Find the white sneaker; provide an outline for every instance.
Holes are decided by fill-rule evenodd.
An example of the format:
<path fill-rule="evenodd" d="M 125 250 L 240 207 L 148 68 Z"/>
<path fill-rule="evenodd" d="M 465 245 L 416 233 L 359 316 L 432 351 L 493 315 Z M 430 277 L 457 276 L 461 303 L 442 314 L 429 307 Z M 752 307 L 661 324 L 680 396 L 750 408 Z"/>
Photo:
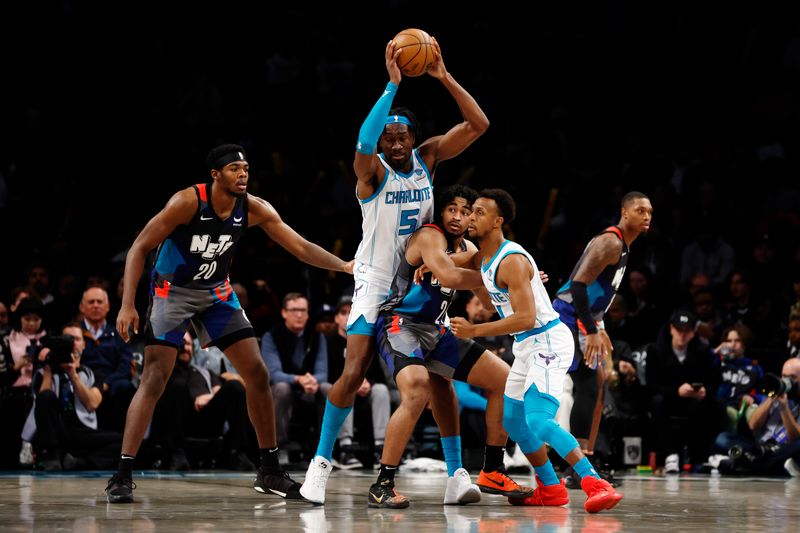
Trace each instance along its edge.
<path fill-rule="evenodd" d="M 479 487 L 471 482 L 470 474 L 463 468 L 458 468 L 452 477 L 448 477 L 446 490 L 444 500 L 444 505 L 452 505 L 456 504 L 461 505 L 480 501 L 481 497 L 481 493 Z"/>
<path fill-rule="evenodd" d="M 19 461 L 20 465 L 29 466 L 34 464 L 33 451 L 31 442 L 26 441 L 22 441 L 22 443 L 19 455 Z"/>
<path fill-rule="evenodd" d="M 718 469 L 721 460 L 728 459 L 729 455 L 715 454 L 710 456 L 709 456 L 707 464 L 713 468 L 711 469 Z"/>
<path fill-rule="evenodd" d="M 800 477 L 800 465 L 791 457 L 784 462 L 784 467 L 789 474 L 793 477 Z"/>
<path fill-rule="evenodd" d="M 305 478 L 304 482 L 299 491 L 302 496 L 307 500 L 319 504 L 324 504 L 325 500 L 325 492 L 327 481 L 332 469 L 332 465 L 328 460 L 321 456 L 315 456 L 310 463 Z"/>
<path fill-rule="evenodd" d="M 666 474 L 676 474 L 680 472 L 680 466 L 679 455 L 676 453 L 668 455 L 665 461 L 664 472 Z"/>

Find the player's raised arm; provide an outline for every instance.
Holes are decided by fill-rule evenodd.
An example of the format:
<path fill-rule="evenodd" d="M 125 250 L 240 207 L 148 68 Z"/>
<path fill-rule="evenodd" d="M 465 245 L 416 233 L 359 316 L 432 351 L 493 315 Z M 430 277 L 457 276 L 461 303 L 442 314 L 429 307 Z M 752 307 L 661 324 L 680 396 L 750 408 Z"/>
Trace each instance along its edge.
<path fill-rule="evenodd" d="M 377 152 L 378 142 L 385 126 L 385 122 L 390 110 L 401 79 L 401 74 L 396 62 L 399 52 L 393 41 L 389 41 L 385 50 L 386 66 L 390 80 L 370 112 L 360 129 L 357 143 L 353 167 L 358 180 L 358 197 L 365 198 L 371 196 L 379 185 L 384 175 L 377 175 L 381 166 L 378 160 Z"/>
<path fill-rule="evenodd" d="M 439 79 L 457 103 L 464 120 L 453 127 L 445 134 L 429 138 L 419 147 L 419 151 L 426 163 L 431 168 L 440 161 L 450 159 L 458 155 L 479 138 L 489 128 L 489 120 L 473 96 L 460 85 L 446 69 L 438 42 L 433 38 L 435 60 L 433 64 L 428 68 L 428 74 L 435 78 Z"/>

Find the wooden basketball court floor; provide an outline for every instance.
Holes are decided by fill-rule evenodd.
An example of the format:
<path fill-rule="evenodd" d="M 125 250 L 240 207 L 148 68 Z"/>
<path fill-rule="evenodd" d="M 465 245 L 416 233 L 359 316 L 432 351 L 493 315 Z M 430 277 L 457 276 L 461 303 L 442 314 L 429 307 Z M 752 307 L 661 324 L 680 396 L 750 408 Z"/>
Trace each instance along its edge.
<path fill-rule="evenodd" d="M 396 479 L 398 490 L 412 499 L 411 507 L 403 510 L 371 509 L 366 506 L 366 493 L 375 476 L 371 471 L 335 471 L 329 481 L 326 505 L 320 506 L 258 494 L 252 488 L 252 474 L 219 471 L 178 474 L 154 472 L 135 472 L 136 487 L 134 504 L 107 504 L 103 493 L 109 472 L 84 472 L 59 474 L 0 472 L 0 532 L 35 531 L 105 531 L 142 532 L 159 531 L 202 532 L 259 530 L 315 533 L 413 531 L 417 533 L 448 532 L 579 532 L 584 533 L 626 531 L 800 532 L 800 479 L 728 478 L 701 475 L 662 477 L 627 475 L 620 490 L 626 498 L 614 509 L 590 516 L 583 510 L 584 492 L 571 490 L 569 505 L 555 508 L 512 507 L 500 496 L 484 495 L 480 503 L 467 506 L 442 506 L 445 476 L 439 473 L 400 473 Z M 517 481 L 533 482 L 528 476 L 516 475 Z M 293 478 L 301 480 L 305 472 L 293 472 Z"/>

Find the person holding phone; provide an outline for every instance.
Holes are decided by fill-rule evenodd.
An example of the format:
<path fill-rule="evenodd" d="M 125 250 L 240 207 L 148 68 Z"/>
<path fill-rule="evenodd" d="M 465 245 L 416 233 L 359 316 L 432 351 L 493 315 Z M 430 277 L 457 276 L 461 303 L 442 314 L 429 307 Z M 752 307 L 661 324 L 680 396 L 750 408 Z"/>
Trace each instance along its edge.
<path fill-rule="evenodd" d="M 696 317 L 690 312 L 680 309 L 673 312 L 668 323 L 662 329 L 657 340 L 646 347 L 646 381 L 651 391 L 650 409 L 652 424 L 652 448 L 657 454 L 657 463 L 664 466 L 664 473 L 677 473 L 688 464 L 701 464 L 707 460 L 715 436 L 718 432 L 722 419 L 721 412 L 715 400 L 719 377 L 714 375 L 712 354 L 695 336 Z M 684 458 L 680 458 L 680 452 L 685 450 Z"/>

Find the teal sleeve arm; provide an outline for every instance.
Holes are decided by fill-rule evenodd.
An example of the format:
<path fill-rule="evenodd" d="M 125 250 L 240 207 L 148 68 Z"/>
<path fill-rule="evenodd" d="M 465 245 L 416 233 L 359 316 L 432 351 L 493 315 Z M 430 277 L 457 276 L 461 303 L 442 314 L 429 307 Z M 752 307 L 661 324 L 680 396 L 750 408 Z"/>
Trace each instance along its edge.
<path fill-rule="evenodd" d="M 375 153 L 378 140 L 385 126 L 385 122 L 392 105 L 393 99 L 398 88 L 396 84 L 389 82 L 386 87 L 383 93 L 374 106 L 360 129 L 356 150 L 362 154 L 371 155 Z"/>
<path fill-rule="evenodd" d="M 487 403 L 487 399 L 467 384 L 459 381 L 453 381 L 453 385 L 461 408 L 467 408 L 484 411 L 486 410 Z"/>

